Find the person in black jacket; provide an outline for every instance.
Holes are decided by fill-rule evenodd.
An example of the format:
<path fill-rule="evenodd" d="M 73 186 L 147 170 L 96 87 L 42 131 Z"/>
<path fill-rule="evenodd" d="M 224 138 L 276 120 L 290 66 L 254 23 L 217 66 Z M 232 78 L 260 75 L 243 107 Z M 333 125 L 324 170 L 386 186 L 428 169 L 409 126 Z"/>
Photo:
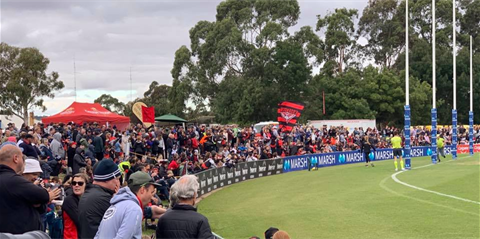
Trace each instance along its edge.
<path fill-rule="evenodd" d="M 170 202 L 173 209 L 168 211 L 159 219 L 156 231 L 156 239 L 165 238 L 214 238 L 207 218 L 200 213 L 196 212 L 195 203 L 199 186 L 196 176 L 192 175 L 185 175 L 178 180 L 172 187 L 170 193 Z"/>
<path fill-rule="evenodd" d="M 88 176 L 85 174 L 75 174 L 72 178 L 72 183 L 73 193 L 65 198 L 62 207 L 64 231 L 63 238 L 66 239 L 77 239 L 78 237 L 79 216 L 78 213 L 78 206 L 80 198 L 84 192 L 88 181 Z"/>
<path fill-rule="evenodd" d="M 94 238 L 97 232 L 98 228 L 106 210 L 110 207 L 110 201 L 113 196 L 118 190 L 120 186 L 120 182 L 119 180 L 121 173 L 117 165 L 111 159 L 106 159 L 98 162 L 94 167 L 94 183 L 88 187 L 80 199 L 78 208 L 79 208 L 79 218 L 78 238 L 86 239 L 90 239 Z"/>
<path fill-rule="evenodd" d="M 361 145 L 361 149 L 360 151 L 364 153 L 365 161 L 366 162 L 365 166 L 367 167 L 369 166 L 368 164 L 370 161 L 369 153 L 370 155 L 372 148 L 375 152 L 376 150 L 372 144 L 371 143 L 368 136 L 365 136 L 363 140 Z M 374 164 L 372 163 L 371 162 L 371 166 L 374 167 Z"/>
<path fill-rule="evenodd" d="M 87 165 L 87 163 L 85 157 L 85 150 L 84 152 L 85 147 L 84 145 L 80 145 L 77 149 L 76 147 L 76 153 L 72 160 L 72 174 L 74 175 L 78 173 L 79 173 L 81 167 L 86 167 Z"/>
<path fill-rule="evenodd" d="M 73 163 L 74 157 L 76 153 L 76 150 L 79 146 L 76 142 L 72 142 L 69 146 L 67 152 L 67 158 L 68 174 L 74 174 L 76 173 L 72 173 L 73 167 Z"/>
<path fill-rule="evenodd" d="M 0 146 L 0 233 L 6 233 L 19 234 L 35 230 L 40 230 L 42 227 L 38 210 L 38 205 L 46 204 L 58 196 L 60 189 L 50 192 L 20 176 L 23 172 L 25 164 L 21 149 L 14 145 L 5 143 Z"/>
<path fill-rule="evenodd" d="M 34 146 L 32 146 L 33 137 L 31 134 L 27 134 L 23 140 L 23 142 L 18 146 L 21 148 L 23 148 L 23 154 L 27 156 L 28 157 L 30 157 L 38 159 L 38 154 Z"/>

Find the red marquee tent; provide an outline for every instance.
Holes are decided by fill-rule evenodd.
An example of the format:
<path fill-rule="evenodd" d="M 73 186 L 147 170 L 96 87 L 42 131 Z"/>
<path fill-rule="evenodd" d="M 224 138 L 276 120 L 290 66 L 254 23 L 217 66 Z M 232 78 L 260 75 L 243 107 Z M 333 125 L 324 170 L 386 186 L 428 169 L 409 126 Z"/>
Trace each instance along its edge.
<path fill-rule="evenodd" d="M 130 122 L 130 118 L 113 113 L 104 108 L 98 103 L 87 103 L 73 102 L 71 105 L 61 112 L 52 116 L 43 118 L 42 121 L 44 124 L 55 123 L 64 123 L 73 122 L 77 124 L 82 124 L 85 122 L 96 122 L 102 125 L 107 125 L 107 123 L 111 125 L 116 125 L 120 129 L 125 129 Z"/>

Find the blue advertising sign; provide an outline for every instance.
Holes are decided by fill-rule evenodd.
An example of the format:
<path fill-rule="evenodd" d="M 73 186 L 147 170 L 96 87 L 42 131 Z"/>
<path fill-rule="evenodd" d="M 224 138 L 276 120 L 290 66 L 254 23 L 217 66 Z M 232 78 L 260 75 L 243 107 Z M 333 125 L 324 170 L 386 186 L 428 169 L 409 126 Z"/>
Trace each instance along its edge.
<path fill-rule="evenodd" d="M 365 161 L 364 154 L 358 150 L 354 151 L 338 152 L 319 154 L 314 154 L 284 157 L 283 173 L 309 169 L 308 168 L 309 162 L 317 167 L 324 167 L 347 164 L 363 162 Z M 368 155 L 372 161 L 388 160 L 393 159 L 393 149 L 378 149 Z M 418 157 L 431 156 L 434 151 L 431 147 L 413 147 L 410 153 L 411 157 Z M 445 146 L 445 154 L 450 154 L 452 147 L 450 146 Z M 403 155 L 405 153 L 403 149 Z"/>
<path fill-rule="evenodd" d="M 437 162 L 437 151 L 435 150 L 437 146 L 437 110 L 434 108 L 432 108 L 431 111 L 431 120 L 432 124 L 431 133 L 431 142 L 432 150 L 431 159 L 433 164 L 436 164 Z"/>
<path fill-rule="evenodd" d="M 474 112 L 473 111 L 469 111 L 469 151 L 470 155 L 473 155 L 474 153 L 474 149 L 473 132 L 474 114 Z"/>
<path fill-rule="evenodd" d="M 452 147 L 453 145 L 452 152 L 452 159 L 454 159 L 454 161 L 457 157 L 457 120 L 457 111 L 456 109 L 452 109 Z"/>
<path fill-rule="evenodd" d="M 411 142 L 410 135 L 410 123 L 411 125 L 410 118 L 410 109 L 409 105 L 405 105 L 404 108 L 404 126 L 405 144 L 404 151 L 405 167 L 406 169 L 410 169 L 411 168 L 411 164 L 410 159 L 411 155 L 410 153 L 411 147 L 410 140 Z"/>

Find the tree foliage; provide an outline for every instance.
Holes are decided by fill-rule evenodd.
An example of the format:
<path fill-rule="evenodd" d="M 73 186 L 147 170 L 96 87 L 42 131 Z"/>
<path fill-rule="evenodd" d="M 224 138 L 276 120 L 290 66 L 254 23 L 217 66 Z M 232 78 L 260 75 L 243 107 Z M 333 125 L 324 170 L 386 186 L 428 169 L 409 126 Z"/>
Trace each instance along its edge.
<path fill-rule="evenodd" d="M 110 111 L 112 111 L 118 114 L 124 114 L 125 110 L 125 104 L 119 101 L 119 100 L 108 94 L 102 94 L 101 96 L 94 100 L 94 103 L 97 103 L 101 104 L 104 108 Z"/>
<path fill-rule="evenodd" d="M 42 97 L 54 98 L 54 92 L 64 88 L 63 82 L 58 80 L 59 76 L 57 72 L 46 73 L 49 63 L 49 59 L 44 56 L 37 48 L 21 48 L 10 46 L 5 43 L 0 43 L 0 107 L 5 114 L 14 114 L 23 119 L 26 124 L 28 120 L 28 111 L 34 108 L 39 108 L 45 111 L 46 109 Z"/>
<path fill-rule="evenodd" d="M 215 22 L 200 21 L 190 31 L 191 47 L 183 46 L 176 51 L 172 76 L 174 80 L 172 88 L 177 96 L 169 98 L 176 103 L 175 112 L 185 112 L 185 102 L 189 101 L 213 112 L 217 121 L 224 123 L 230 122 L 249 123 L 275 119 L 277 103 L 284 100 L 294 100 L 304 102 L 306 106 L 301 122 L 310 119 L 337 119 L 360 118 L 376 119 L 378 123 L 401 125 L 403 121 L 403 110 L 405 99 L 405 1 L 395 0 L 372 0 L 362 12 L 357 25 L 358 9 L 336 9 L 323 17 L 318 15 L 314 31 L 311 26 L 303 26 L 293 33 L 289 29 L 297 23 L 300 13 L 297 1 L 250 0 L 242 1 L 227 0 L 218 4 Z M 417 0 L 409 3 L 410 98 L 413 124 L 429 124 L 432 92 L 432 57 L 431 0 Z M 439 123 L 448 125 L 451 121 L 453 72 L 452 67 L 452 2 L 448 0 L 436 0 L 436 54 L 437 104 Z M 473 35 L 475 53 L 480 48 L 480 2 L 472 0 L 459 0 L 457 14 L 457 44 L 459 48 L 457 58 L 457 79 L 459 122 L 468 123 L 468 35 Z M 474 73 L 479 71 L 480 59 L 477 55 L 474 59 Z M 474 96 L 479 100 L 480 90 L 477 81 Z M 323 101 L 322 93 L 325 93 L 325 115 L 322 108 Z M 480 117 L 480 110 L 476 110 L 476 123 Z M 320 68 L 318 74 L 312 74 L 314 68 Z"/>

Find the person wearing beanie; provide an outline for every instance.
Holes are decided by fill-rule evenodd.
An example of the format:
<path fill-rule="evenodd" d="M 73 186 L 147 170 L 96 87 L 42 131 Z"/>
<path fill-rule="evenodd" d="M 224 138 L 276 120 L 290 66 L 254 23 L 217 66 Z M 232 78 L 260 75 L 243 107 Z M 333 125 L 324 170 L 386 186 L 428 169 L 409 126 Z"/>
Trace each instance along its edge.
<path fill-rule="evenodd" d="M 121 173 L 117 165 L 111 160 L 107 159 L 98 162 L 94 167 L 93 184 L 89 185 L 79 201 L 79 228 L 78 233 L 79 238 L 91 239 L 95 237 L 104 214 L 110 206 L 110 201 L 115 193 L 120 189 L 120 182 L 119 180 Z"/>
<path fill-rule="evenodd" d="M 149 174 L 141 171 L 137 171 L 131 175 L 128 181 L 128 187 L 121 188 L 117 194 L 110 200 L 111 205 L 105 213 L 96 235 L 94 239 L 113 238 L 122 238 L 126 239 L 133 238 L 142 238 L 142 223 L 144 208 L 151 201 L 155 194 L 155 186 L 161 186 L 156 184 Z"/>

